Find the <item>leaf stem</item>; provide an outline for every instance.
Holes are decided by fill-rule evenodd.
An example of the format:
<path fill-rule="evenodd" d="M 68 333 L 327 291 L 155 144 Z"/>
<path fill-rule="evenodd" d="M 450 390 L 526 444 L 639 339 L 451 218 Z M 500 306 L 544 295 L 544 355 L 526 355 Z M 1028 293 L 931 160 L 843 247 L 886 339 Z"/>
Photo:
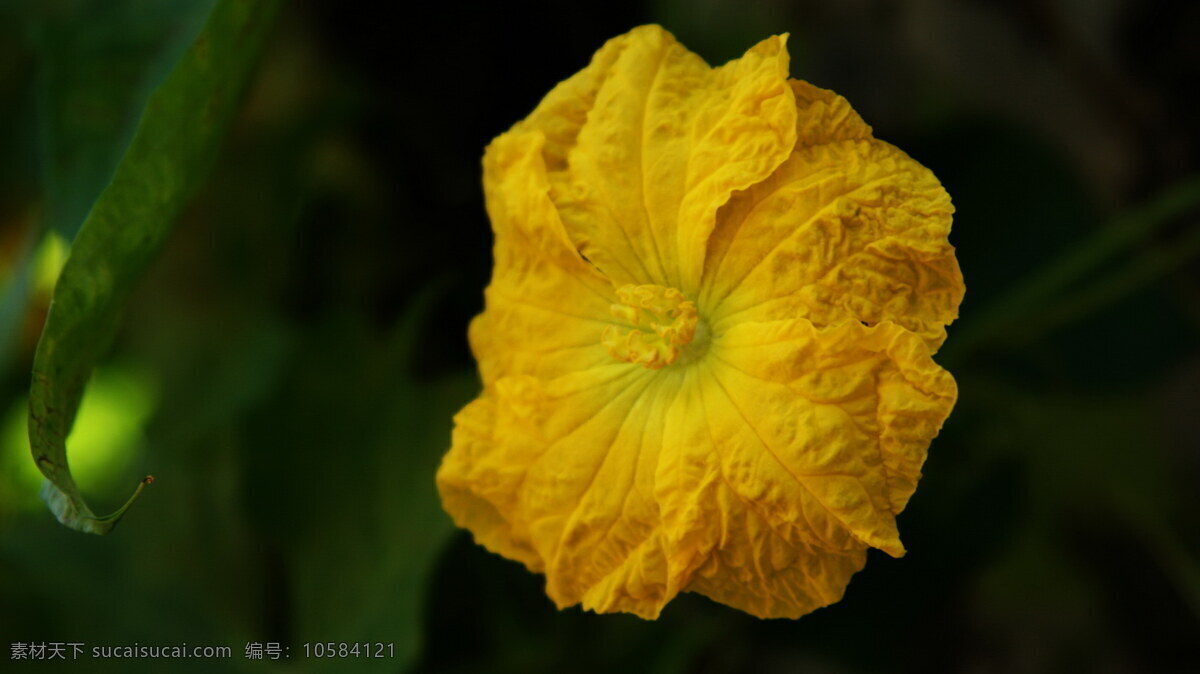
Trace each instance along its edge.
<path fill-rule="evenodd" d="M 1031 313 L 1039 312 L 1071 285 L 1096 269 L 1111 257 L 1145 239 L 1166 224 L 1200 204 L 1200 175 L 1193 175 L 1174 184 L 1141 206 L 1117 215 L 1086 242 L 1070 249 L 1043 267 L 985 309 L 950 340 L 940 359 L 951 367 L 981 347 L 1012 336 L 1015 326 L 1019 326 Z M 1132 283 L 1142 283 L 1180 263 L 1180 259 L 1172 263 L 1162 262 L 1138 265 L 1121 276 L 1123 280 L 1120 287 L 1106 281 L 1103 291 L 1085 291 L 1084 298 L 1091 294 L 1099 295 L 1102 304 L 1105 298 L 1117 297 L 1130 288 Z M 1067 322 L 1059 321 L 1052 327 L 1062 327 Z"/>

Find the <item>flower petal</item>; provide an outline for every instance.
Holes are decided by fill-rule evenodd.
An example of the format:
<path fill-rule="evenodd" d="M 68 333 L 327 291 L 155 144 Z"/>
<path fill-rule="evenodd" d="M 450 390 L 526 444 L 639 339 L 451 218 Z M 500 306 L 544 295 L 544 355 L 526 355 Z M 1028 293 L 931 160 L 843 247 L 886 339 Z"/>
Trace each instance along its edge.
<path fill-rule="evenodd" d="M 437 482 L 444 506 L 459 525 L 471 529 L 480 543 L 500 554 L 523 562 L 532 570 L 545 572 L 554 584 L 554 567 L 566 519 L 598 478 L 598 469 L 629 417 L 634 403 L 652 381 L 645 378 L 646 369 L 621 363 L 611 363 L 546 381 L 527 375 L 503 377 L 456 416 L 452 447 L 438 471 Z M 612 455 L 615 463 L 638 460 L 635 454 L 619 451 Z M 562 605 L 579 602 L 578 597 Z"/>
<path fill-rule="evenodd" d="M 690 295 L 698 288 L 707 239 L 719 208 L 735 190 L 744 189 L 768 176 L 790 152 L 796 134 L 793 92 L 786 79 L 788 59 L 783 36 L 765 40 L 740 59 L 713 70 L 658 26 L 644 26 L 608 42 L 585 70 L 558 86 L 517 129 L 538 129 L 547 136 L 546 155 L 555 200 L 567 230 L 578 249 L 617 283 L 649 283 L 677 288 Z"/>
<path fill-rule="evenodd" d="M 501 377 L 521 374 L 549 377 L 611 360 L 598 338 L 608 321 L 610 303 L 617 301 L 611 283 L 580 257 L 568 239 L 550 197 L 543 155 L 546 140 L 540 132 L 510 132 L 494 140 L 484 157 L 484 184 L 488 210 L 495 233 L 493 280 L 485 292 L 487 310 L 472 322 L 469 336 L 486 388 Z"/>
<path fill-rule="evenodd" d="M 710 405 L 723 405 L 705 390 L 707 374 L 697 369 L 688 371 L 668 415 L 656 482 L 656 497 L 660 504 L 668 558 L 668 588 L 698 592 L 762 618 L 796 617 L 839 600 L 851 576 L 864 565 L 866 546 L 842 533 L 838 552 L 814 543 L 820 540 L 808 519 L 779 516 L 780 500 L 759 501 L 749 496 L 740 468 L 746 464 L 726 444 L 718 444 L 722 431 L 714 430 Z M 845 530 L 826 522 L 827 528 Z M 795 506 L 783 506 L 794 514 Z M 759 468 L 766 475 L 770 468 Z"/>
<path fill-rule="evenodd" d="M 796 151 L 768 179 L 734 196 L 720 213 L 709 244 L 699 305 L 708 312 L 715 328 L 740 322 L 804 317 L 819 325 L 833 325 L 849 319 L 871 323 L 892 321 L 919 334 L 935 350 L 945 339 L 945 325 L 955 319 L 964 288 L 952 246 L 947 241 L 953 209 L 949 198 L 932 173 L 889 144 L 870 138 L 870 130 L 839 96 L 802 83 L 795 83 L 799 115 Z"/>
<path fill-rule="evenodd" d="M 539 572 L 544 568 L 544 564 L 533 548 L 523 522 L 517 514 L 517 489 L 524 480 L 526 469 L 538 455 L 540 447 L 523 434 L 509 434 L 503 447 L 495 443 L 497 424 L 497 405 L 493 397 L 484 395 L 472 402 L 455 416 L 451 450 L 444 458 L 437 474 L 437 484 L 444 508 L 458 526 L 471 531 L 476 541 L 493 552 L 523 563 L 532 571 Z M 506 420 L 500 427 L 513 427 L 513 420 Z M 506 416 L 511 408 L 504 407 Z"/>
<path fill-rule="evenodd" d="M 895 535 L 894 516 L 902 511 L 914 491 L 928 446 L 954 405 L 958 391 L 951 375 L 934 363 L 923 340 L 893 322 L 872 327 L 851 323 L 820 329 L 805 319 L 739 324 L 713 342 L 714 375 L 737 407 L 753 411 L 747 416 L 794 476 L 816 492 L 858 540 L 896 556 L 904 551 Z"/>
<path fill-rule="evenodd" d="M 584 421 L 550 419 L 545 457 L 531 469 L 523 497 L 535 544 L 546 562 L 547 592 L 560 607 L 581 603 L 584 608 L 601 612 L 624 611 L 653 619 L 678 590 L 668 587 L 666 558 L 658 504 L 654 497 L 654 478 L 663 436 L 662 414 L 674 395 L 671 385 L 649 374 L 629 374 L 629 370 L 645 370 L 635 365 L 621 365 L 624 374 L 614 384 L 577 393 L 566 380 L 551 383 L 553 389 L 565 388 L 555 395 L 555 416 L 571 415 Z"/>
<path fill-rule="evenodd" d="M 578 254 L 568 240 L 549 196 L 543 154 L 545 139 L 540 132 L 511 132 L 494 140 L 484 157 L 484 183 L 488 209 L 495 233 L 493 280 L 485 292 L 486 310 L 471 323 L 469 335 L 485 387 L 481 396 L 456 415 L 451 450 L 444 459 L 437 478 L 444 506 L 459 525 L 471 530 L 481 544 L 493 551 L 526 564 L 531 570 L 542 571 L 546 565 L 533 546 L 525 519 L 519 510 L 519 494 L 529 468 L 544 453 L 546 444 L 539 424 L 544 403 L 542 380 L 613 361 L 599 342 L 609 304 L 616 299 L 610 283 Z"/>
<path fill-rule="evenodd" d="M 847 552 L 839 553 L 802 543 L 790 542 L 766 522 L 750 504 L 724 493 L 718 497 L 729 503 L 727 514 L 727 531 L 721 545 L 694 575 L 687 589 L 761 618 L 796 618 L 841 599 L 852 575 L 864 567 L 866 546 L 860 545 Z"/>
<path fill-rule="evenodd" d="M 725 361 L 713 361 L 708 369 L 709 383 L 703 388 L 705 405 L 715 441 L 722 449 L 722 471 L 738 496 L 761 505 L 772 527 L 794 529 L 800 539 L 810 545 L 845 553 L 864 542 L 899 557 L 903 553 L 894 519 L 885 503 L 886 493 L 881 468 L 870 465 L 870 457 L 861 455 L 861 445 L 868 441 L 839 408 L 813 405 L 785 387 L 750 375 Z"/>

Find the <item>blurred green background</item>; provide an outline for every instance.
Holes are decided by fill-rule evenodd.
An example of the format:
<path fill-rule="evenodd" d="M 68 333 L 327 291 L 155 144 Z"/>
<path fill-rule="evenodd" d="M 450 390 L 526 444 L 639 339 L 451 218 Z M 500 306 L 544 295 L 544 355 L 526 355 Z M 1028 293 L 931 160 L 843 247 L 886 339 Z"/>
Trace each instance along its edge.
<path fill-rule="evenodd" d="M 1123 0 L 752 2 L 729 0 L 442 4 L 397 14 L 356 3 L 285 2 L 212 168 L 123 310 L 119 330 L 88 384 L 69 445 L 72 469 L 97 513 L 115 510 L 144 473 L 158 478 L 111 536 L 86 536 L 57 524 L 41 502 L 25 430 L 31 366 L 54 284 L 76 232 L 125 153 L 147 101 L 199 34 L 213 0 L 7 1 L 0 4 L 0 643 L 229 644 L 234 657 L 221 661 L 79 661 L 65 671 L 732 672 L 1195 672 L 1200 623 L 1200 131 L 1192 96 L 1200 86 L 1200 3 Z M 940 360 L 959 380 L 961 400 L 931 449 L 922 484 L 899 523 L 909 554 L 899 561 L 874 552 L 840 603 L 795 621 L 761 621 L 693 595 L 681 596 L 655 622 L 553 609 L 537 576 L 474 545 L 439 509 L 432 474 L 449 441 L 452 414 L 479 389 L 464 334 L 489 276 L 491 239 L 479 182 L 481 150 L 610 38 L 646 21 L 661 23 L 711 63 L 723 63 L 770 33 L 791 32 L 792 75 L 845 95 L 877 133 L 935 171 L 958 206 L 953 235 L 969 292 Z M 393 641 L 394 659 L 306 661 L 303 642 Z M 290 661 L 251 662 L 243 658 L 247 642 L 290 644 Z"/>

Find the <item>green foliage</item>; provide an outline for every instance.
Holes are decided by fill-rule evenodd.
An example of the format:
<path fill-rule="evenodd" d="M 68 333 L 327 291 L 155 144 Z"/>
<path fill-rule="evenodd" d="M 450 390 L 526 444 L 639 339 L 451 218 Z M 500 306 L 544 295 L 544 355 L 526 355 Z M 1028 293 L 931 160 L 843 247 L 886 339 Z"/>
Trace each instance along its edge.
<path fill-rule="evenodd" d="M 980 347 L 1018 340 L 1021 345 L 1026 345 L 1058 327 L 1067 325 L 1175 269 L 1200 251 L 1200 233 L 1195 231 L 1171 251 L 1159 251 L 1135 260 L 1122 269 L 1108 272 L 1102 280 L 1070 295 L 1070 291 L 1115 257 L 1125 254 L 1159 230 L 1200 205 L 1200 176 L 1194 176 L 1169 187 L 1147 203 L 1115 217 L 1096 232 L 1073 244 L 1059 256 L 1030 274 L 1001 298 L 987 305 L 986 312 L 969 322 L 943 354 L 948 364 L 957 364 L 967 354 Z"/>
<path fill-rule="evenodd" d="M 37 7 L 29 28 L 38 56 L 37 91 L 41 129 L 39 134 L 42 181 L 46 196 L 50 226 L 70 242 L 95 202 L 112 177 L 134 134 L 149 96 L 161 83 L 196 37 L 214 4 L 214 0 L 120 0 L 104 2 L 74 0 Z"/>
<path fill-rule="evenodd" d="M 418 303 L 394 334 L 377 337 L 352 321 L 336 321 L 306 337 L 292 361 L 297 364 L 272 403 L 260 411 L 249 433 L 260 452 L 249 458 L 249 478 L 253 484 L 272 485 L 272 489 L 255 490 L 251 505 L 261 529 L 273 532 L 292 567 L 288 589 L 294 603 L 294 642 L 394 642 L 396 658 L 360 662 L 358 667 L 393 672 L 397 662 L 409 662 L 420 651 L 421 607 L 426 596 L 426 579 L 453 526 L 440 508 L 433 477 L 450 431 L 450 417 L 476 394 L 479 385 L 474 375 L 453 375 L 430 381 L 415 381 L 411 373 L 420 332 L 414 329 L 428 315 Z M 335 660 L 316 662 L 313 671 L 338 671 L 345 665 Z M 345 382 L 360 389 L 348 390 L 331 382 Z"/>
<path fill-rule="evenodd" d="M 118 0 L 95 2 L 88 0 L 65 0 L 51 3 L 17 2 L 22 12 L 0 17 L 21 33 L 33 49 L 36 66 L 31 87 L 38 132 L 28 135 L 35 152 L 44 205 L 40 219 L 27 233 L 24 253 L 19 257 L 18 268 L 0 294 L 0 371 L 12 349 L 11 343 L 30 299 L 34 247 L 47 229 L 70 243 L 83 223 L 94 202 L 109 182 L 135 131 L 150 93 L 161 83 L 199 32 L 214 0 Z"/>
<path fill-rule="evenodd" d="M 88 508 L 69 471 L 65 443 L 88 376 L 118 326 L 121 306 L 167 237 L 179 215 L 207 173 L 268 34 L 277 3 L 228 1 L 217 4 L 206 26 L 161 86 L 149 98 L 133 139 L 109 185 L 95 203 L 74 242 L 70 256 L 60 276 L 35 358 L 30 396 L 30 435 L 33 458 L 50 483 L 45 498 L 62 524 L 91 533 L 108 533 L 148 481 L 143 481 L 126 505 L 111 515 L 97 518 Z"/>

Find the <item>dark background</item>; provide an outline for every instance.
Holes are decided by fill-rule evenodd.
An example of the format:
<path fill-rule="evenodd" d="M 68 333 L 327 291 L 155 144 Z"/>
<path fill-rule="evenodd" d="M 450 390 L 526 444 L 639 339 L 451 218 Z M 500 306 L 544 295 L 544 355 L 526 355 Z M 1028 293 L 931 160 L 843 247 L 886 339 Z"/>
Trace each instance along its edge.
<path fill-rule="evenodd" d="M 762 2 L 444 3 L 394 14 L 358 3 L 289 2 L 216 167 L 127 308 L 120 336 L 92 379 L 70 446 L 76 475 L 97 512 L 115 508 L 143 473 L 159 478 L 113 534 L 99 539 L 59 527 L 41 504 L 23 432 L 30 365 L 58 263 L 87 206 L 54 197 L 61 187 L 106 180 L 104 170 L 47 171 L 47 129 L 73 128 L 52 118 L 53 92 L 95 96 L 99 112 L 82 116 L 120 155 L 122 115 L 104 116 L 105 86 L 122 91 L 121 59 L 135 59 L 141 20 L 156 3 L 127 1 L 128 15 L 89 2 L 10 3 L 0 15 L 0 288 L 29 256 L 38 270 L 27 305 L 0 317 L 0 467 L 0 637 L 4 641 L 231 645 L 229 662 L 172 662 L 172 670 L 271 669 L 242 659 L 248 641 L 291 645 L 289 669 L 404 668 L 424 672 L 1194 672 L 1200 635 L 1200 187 L 1200 131 L 1191 95 L 1200 87 L 1200 3 L 1125 0 Z M 961 400 L 931 449 L 923 480 L 899 526 L 909 554 L 898 561 L 873 552 L 840 603 L 795 621 L 762 621 L 690 594 L 673 601 L 658 621 L 554 610 L 535 575 L 474 545 L 439 509 L 432 479 L 456 410 L 478 391 L 464 332 L 489 277 L 491 234 L 482 203 L 479 160 L 488 141 L 525 116 L 554 84 L 580 69 L 605 40 L 646 22 L 659 22 L 712 64 L 723 63 L 770 34 L 789 31 L 793 76 L 839 92 L 886 139 L 935 171 L 958 207 L 953 233 L 968 292 L 939 360 L 958 378 Z M 304 660 L 304 641 L 395 641 L 397 658 L 384 662 Z M 155 663 L 82 662 L 76 668 L 154 669 Z M 96 53 L 118 64 L 97 79 L 85 69 Z M 67 232 L 58 247 L 44 231 Z"/>

